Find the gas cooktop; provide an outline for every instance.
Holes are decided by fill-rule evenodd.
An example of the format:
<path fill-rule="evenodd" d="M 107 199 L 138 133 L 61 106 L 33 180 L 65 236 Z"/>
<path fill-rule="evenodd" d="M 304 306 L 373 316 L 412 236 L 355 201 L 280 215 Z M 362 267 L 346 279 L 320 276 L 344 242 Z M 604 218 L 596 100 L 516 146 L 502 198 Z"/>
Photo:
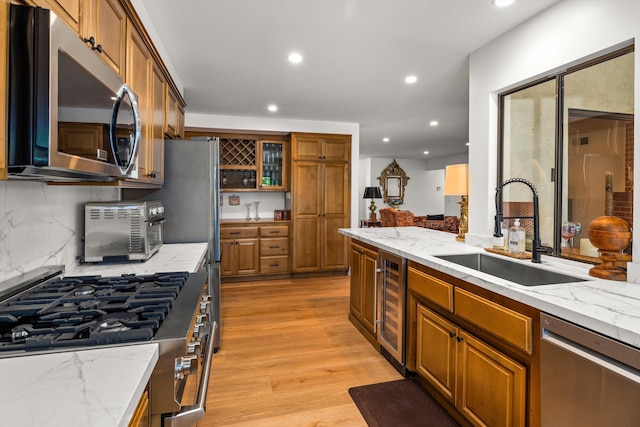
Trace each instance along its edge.
<path fill-rule="evenodd" d="M 168 272 L 148 275 L 125 275 L 109 277 L 95 276 L 75 276 L 51 279 L 0 302 L 0 353 L 15 350 L 44 350 L 70 347 L 103 345 L 152 340 L 173 306 L 179 294 L 189 277 L 189 272 Z"/>

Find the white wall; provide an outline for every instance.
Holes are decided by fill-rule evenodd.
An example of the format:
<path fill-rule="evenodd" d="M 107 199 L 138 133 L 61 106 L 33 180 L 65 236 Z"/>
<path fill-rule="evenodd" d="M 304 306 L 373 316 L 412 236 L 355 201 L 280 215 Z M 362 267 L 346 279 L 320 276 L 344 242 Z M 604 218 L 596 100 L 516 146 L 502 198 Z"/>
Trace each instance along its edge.
<path fill-rule="evenodd" d="M 351 194 L 355 195 L 359 193 L 358 179 L 354 178 L 359 176 L 359 164 L 357 160 L 359 156 L 359 124 L 343 122 L 326 122 L 320 121 L 267 118 L 215 115 L 209 115 L 190 113 L 185 114 L 185 128 L 201 128 L 223 130 L 232 132 L 239 131 L 278 132 L 284 133 L 293 132 L 305 132 L 339 134 L 351 134 Z M 351 201 L 351 227 L 359 227 L 358 202 L 362 200 L 354 196 Z"/>
<path fill-rule="evenodd" d="M 497 143 L 498 139 L 497 116 L 497 95 L 506 90 L 611 51 L 631 43 L 640 34 L 640 2 L 625 0 L 563 0 L 527 22 L 470 54 L 469 132 L 470 184 L 469 213 L 469 234 L 481 239 L 491 235 L 493 227 L 494 199 L 497 171 Z M 640 56 L 635 54 L 635 111 L 640 104 L 640 86 L 637 82 L 640 75 Z M 629 277 L 638 276 L 635 272 L 640 266 L 629 264 Z M 638 196 L 634 194 L 634 211 L 639 212 L 640 201 Z M 634 230 L 640 226 L 640 215 L 634 215 Z M 640 129 L 636 126 L 635 134 L 636 148 L 639 143 Z M 633 252 L 637 254 L 640 248 L 635 238 Z M 636 180 L 640 172 L 636 166 L 635 171 Z"/>

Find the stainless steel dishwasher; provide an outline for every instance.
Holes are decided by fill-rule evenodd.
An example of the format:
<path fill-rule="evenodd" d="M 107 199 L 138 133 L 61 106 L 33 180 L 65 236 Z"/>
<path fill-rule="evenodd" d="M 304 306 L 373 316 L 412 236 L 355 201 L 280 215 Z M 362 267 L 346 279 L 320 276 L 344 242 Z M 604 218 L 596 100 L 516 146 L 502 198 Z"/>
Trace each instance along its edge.
<path fill-rule="evenodd" d="M 623 427 L 640 427 L 640 350 L 552 316 L 542 313 L 541 318 L 541 416 L 543 427 L 606 427 L 610 426 Z"/>

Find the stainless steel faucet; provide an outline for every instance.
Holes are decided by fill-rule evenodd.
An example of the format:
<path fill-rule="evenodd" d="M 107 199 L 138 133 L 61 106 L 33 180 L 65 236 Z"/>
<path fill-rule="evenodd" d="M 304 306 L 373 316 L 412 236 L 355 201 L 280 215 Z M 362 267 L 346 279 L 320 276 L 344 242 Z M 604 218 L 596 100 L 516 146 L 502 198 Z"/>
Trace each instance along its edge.
<path fill-rule="evenodd" d="M 532 263 L 541 263 L 540 253 L 552 254 L 552 249 L 553 248 L 541 245 L 539 232 L 539 218 L 538 195 L 535 186 L 528 180 L 521 178 L 512 178 L 505 181 L 496 188 L 495 201 L 496 210 L 494 236 L 497 237 L 502 237 L 501 223 L 503 219 L 510 219 L 516 217 L 503 217 L 500 203 L 500 194 L 504 186 L 513 183 L 521 183 L 527 185 L 531 190 L 533 194 L 533 217 L 522 216 L 517 218 L 529 218 L 533 219 L 534 234 L 532 244 Z"/>

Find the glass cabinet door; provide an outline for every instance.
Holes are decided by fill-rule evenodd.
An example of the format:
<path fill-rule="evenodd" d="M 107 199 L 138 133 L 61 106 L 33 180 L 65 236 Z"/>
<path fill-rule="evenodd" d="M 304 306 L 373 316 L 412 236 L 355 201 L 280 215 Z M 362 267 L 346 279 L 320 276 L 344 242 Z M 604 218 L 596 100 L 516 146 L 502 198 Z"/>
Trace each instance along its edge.
<path fill-rule="evenodd" d="M 285 146 L 283 142 L 261 141 L 261 161 L 259 170 L 260 172 L 260 189 L 265 190 L 282 190 L 286 188 L 286 174 L 284 173 L 286 165 L 285 158 Z"/>

